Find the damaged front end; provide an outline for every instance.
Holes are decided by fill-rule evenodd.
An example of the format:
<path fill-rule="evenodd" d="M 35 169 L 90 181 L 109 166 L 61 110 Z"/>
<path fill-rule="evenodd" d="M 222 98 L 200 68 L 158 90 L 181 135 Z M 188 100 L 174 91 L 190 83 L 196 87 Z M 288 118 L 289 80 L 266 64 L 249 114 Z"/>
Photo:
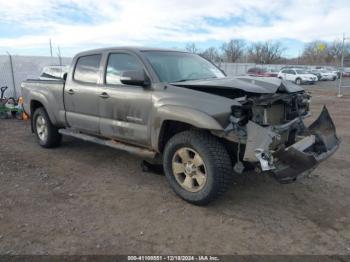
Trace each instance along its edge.
<path fill-rule="evenodd" d="M 299 176 L 310 172 L 322 161 L 326 159 L 338 149 L 340 141 L 336 134 L 335 126 L 326 107 L 324 106 L 318 118 L 308 127 L 306 127 L 303 120 L 309 116 L 309 96 L 303 92 L 302 94 L 288 95 L 281 94 L 277 95 L 241 100 L 242 106 L 239 111 L 238 108 L 232 108 L 232 115 L 230 120 L 230 124 L 226 129 L 227 138 L 245 145 L 244 155 L 241 160 L 252 163 L 261 171 L 272 173 L 277 180 L 283 183 L 294 181 Z"/>

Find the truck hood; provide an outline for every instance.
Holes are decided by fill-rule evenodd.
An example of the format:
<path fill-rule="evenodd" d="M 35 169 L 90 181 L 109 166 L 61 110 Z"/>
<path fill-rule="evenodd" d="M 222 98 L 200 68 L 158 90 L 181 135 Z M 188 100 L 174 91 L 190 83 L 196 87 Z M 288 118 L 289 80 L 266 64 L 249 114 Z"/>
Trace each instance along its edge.
<path fill-rule="evenodd" d="M 212 79 L 198 80 L 193 80 L 181 82 L 177 82 L 171 83 L 172 85 L 179 86 L 192 89 L 199 91 L 211 93 L 217 93 L 219 96 L 222 92 L 222 95 L 230 93 L 240 93 L 237 95 L 241 95 L 245 93 L 258 94 L 273 94 L 277 92 L 286 93 L 292 93 L 304 91 L 304 89 L 290 82 L 285 81 L 277 78 L 261 77 L 240 76 L 238 77 L 229 77 Z"/>

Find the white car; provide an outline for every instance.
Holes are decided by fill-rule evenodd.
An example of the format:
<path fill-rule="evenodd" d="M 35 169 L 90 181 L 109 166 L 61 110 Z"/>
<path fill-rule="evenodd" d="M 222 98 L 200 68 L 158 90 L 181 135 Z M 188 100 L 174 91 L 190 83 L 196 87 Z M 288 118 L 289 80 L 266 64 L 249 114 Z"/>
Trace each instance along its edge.
<path fill-rule="evenodd" d="M 312 74 L 308 73 L 304 70 L 303 69 L 299 69 L 287 68 L 289 69 L 284 69 L 279 72 L 278 74 L 278 78 L 296 83 L 297 85 L 306 84 L 313 84 L 318 81 L 317 76 L 316 76 Z"/>
<path fill-rule="evenodd" d="M 329 71 L 322 69 L 317 71 L 319 72 L 321 76 L 320 80 L 331 80 L 333 81 L 337 79 L 337 74 L 334 72 Z"/>

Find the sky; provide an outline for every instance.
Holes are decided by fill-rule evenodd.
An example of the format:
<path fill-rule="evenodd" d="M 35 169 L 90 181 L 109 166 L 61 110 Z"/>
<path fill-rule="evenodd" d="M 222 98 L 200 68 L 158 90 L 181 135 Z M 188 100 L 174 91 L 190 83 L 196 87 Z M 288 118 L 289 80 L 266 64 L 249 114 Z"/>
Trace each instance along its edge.
<path fill-rule="evenodd" d="M 231 39 L 242 39 L 248 42 L 269 41 L 280 41 L 286 49 L 284 55 L 288 57 L 295 57 L 300 54 L 305 43 L 315 40 L 333 41 L 342 38 L 343 31 L 350 37 L 350 0 L 212 0 L 59 0 L 0 0 L 0 55 L 8 51 L 13 54 L 26 55 L 50 55 L 49 41 L 51 37 L 55 56 L 59 45 L 62 56 L 71 56 L 80 51 L 94 48 L 125 45 L 176 48 L 183 49 L 188 42 L 195 42 L 201 50 L 211 46 L 220 47 L 222 43 Z"/>

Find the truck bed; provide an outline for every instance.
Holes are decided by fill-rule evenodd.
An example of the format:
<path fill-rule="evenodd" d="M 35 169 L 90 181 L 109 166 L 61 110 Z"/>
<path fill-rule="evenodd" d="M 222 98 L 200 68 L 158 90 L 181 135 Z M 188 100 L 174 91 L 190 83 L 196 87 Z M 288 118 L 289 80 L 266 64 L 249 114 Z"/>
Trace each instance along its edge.
<path fill-rule="evenodd" d="M 63 93 L 65 85 L 65 80 L 61 79 L 53 80 L 29 79 L 21 83 L 22 91 L 22 96 L 24 100 L 24 109 L 26 113 L 30 116 L 31 114 L 29 101 L 40 101 L 45 107 L 48 112 L 47 112 L 54 123 L 58 125 L 63 125 L 65 121 L 64 108 L 63 97 Z"/>

